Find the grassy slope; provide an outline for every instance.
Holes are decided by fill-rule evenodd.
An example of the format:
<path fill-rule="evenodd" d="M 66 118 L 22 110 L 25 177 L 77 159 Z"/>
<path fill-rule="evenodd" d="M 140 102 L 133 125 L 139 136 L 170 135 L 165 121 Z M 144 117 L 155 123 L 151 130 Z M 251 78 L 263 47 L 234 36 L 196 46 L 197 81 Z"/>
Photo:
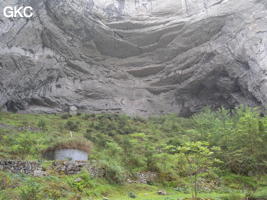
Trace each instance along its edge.
<path fill-rule="evenodd" d="M 0 113 L 0 159 L 17 159 L 40 160 L 40 151 L 52 145 L 55 141 L 70 137 L 70 131 L 66 127 L 67 121 L 79 122 L 79 129 L 72 132 L 74 136 L 81 136 L 92 129 L 94 133 L 98 126 L 104 126 L 106 119 L 84 116 L 73 116 L 64 120 L 61 115 L 18 114 L 4 113 Z M 136 200 L 169 200 L 190 197 L 190 194 L 176 192 L 172 187 L 159 185 L 158 186 L 138 185 L 134 184 L 121 186 L 107 183 L 105 180 L 89 180 L 90 184 L 79 186 L 73 184 L 80 175 L 72 176 L 58 176 L 42 178 L 31 178 L 23 176 L 18 176 L 2 172 L 0 175 L 0 198 L 5 199 L 7 194 L 9 199 L 22 199 L 21 194 L 33 186 L 28 187 L 29 183 L 35 183 L 41 187 L 37 190 L 41 196 L 37 199 L 49 199 L 48 197 L 44 197 L 47 190 L 53 196 L 65 194 L 65 197 L 57 198 L 60 199 L 86 199 L 90 196 L 94 199 L 101 199 L 105 196 L 112 200 L 120 200 L 129 199 L 128 192 L 134 192 L 137 196 Z M 149 142 L 154 143 L 165 143 L 173 138 L 173 132 L 181 132 L 192 127 L 192 123 L 190 120 L 174 117 L 170 117 L 168 124 L 164 125 L 165 121 L 159 128 L 159 123 L 152 120 L 132 119 L 127 118 L 126 120 L 130 127 L 123 127 L 123 131 L 131 130 L 136 134 L 132 134 L 133 138 L 139 137 L 140 133 L 144 133 Z M 243 193 L 238 189 L 230 192 L 221 191 L 205 193 L 200 194 L 201 197 L 211 198 L 216 199 L 231 193 Z M 267 196 L 267 187 L 261 187 L 257 192 L 258 197 L 263 197 Z M 111 139 L 115 138 L 119 140 L 129 136 L 114 136 L 113 132 L 109 132 L 104 138 Z M 169 193 L 165 196 L 157 195 L 157 191 L 163 188 Z M 40 121 L 46 122 L 45 130 L 41 130 L 39 125 Z M 101 151 L 100 147 L 96 145 L 96 151 Z M 91 156 L 98 159 L 98 154 Z M 173 123 L 171 120 L 178 121 L 178 123 Z M 18 187 L 11 186 L 18 183 Z M 53 188 L 50 186 L 58 186 Z M 100 123 L 103 119 L 103 124 Z M 83 189 L 78 187 L 84 187 Z"/>
<path fill-rule="evenodd" d="M 24 192 L 29 194 L 36 193 L 37 199 L 51 199 L 74 200 L 79 199 L 86 200 L 90 199 L 101 200 L 106 197 L 111 200 L 130 200 L 129 193 L 134 193 L 136 196 L 135 200 L 175 200 L 179 199 L 190 198 L 191 194 L 185 193 L 177 192 L 171 188 L 166 188 L 158 186 L 152 186 L 141 184 L 133 184 L 119 185 L 109 184 L 103 180 L 95 180 L 89 179 L 87 182 L 86 187 L 76 184 L 75 180 L 79 177 L 83 179 L 85 175 L 61 176 L 53 176 L 41 178 L 30 177 L 21 175 L 17 175 L 0 172 L 0 180 L 5 180 L 5 189 L 0 181 L 0 200 L 12 199 L 26 200 L 27 198 L 23 198 L 21 197 Z M 216 192 L 210 193 L 201 193 L 198 197 L 213 199 L 220 199 L 227 196 L 230 193 Z M 159 195 L 156 193 L 160 190 L 165 190 L 168 195 Z M 244 196 L 239 192 L 233 192 L 234 193 L 241 197 Z"/>

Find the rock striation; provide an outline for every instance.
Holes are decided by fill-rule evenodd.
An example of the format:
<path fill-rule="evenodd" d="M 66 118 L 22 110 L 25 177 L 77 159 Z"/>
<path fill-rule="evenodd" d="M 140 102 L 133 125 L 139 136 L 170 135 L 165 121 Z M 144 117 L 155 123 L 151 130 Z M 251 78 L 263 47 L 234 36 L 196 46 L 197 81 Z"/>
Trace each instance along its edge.
<path fill-rule="evenodd" d="M 153 1 L 145 0 L 141 1 L 121 0 L 114 1 L 94 0 L 7 0 L 0 3 L 0 10 L 9 5 L 28 5 L 34 7 L 34 17 L 30 19 L 22 18 L 7 19 L 0 12 L 0 106 L 8 111 L 26 113 L 54 113 L 67 111 L 72 107 L 77 108 L 78 112 L 104 112 L 125 113 L 131 115 L 147 116 L 174 112 L 184 116 L 197 112 L 205 106 L 210 106 L 215 109 L 222 106 L 232 108 L 240 104 L 252 106 L 267 106 L 267 4 L 265 0 L 183 0 Z"/>

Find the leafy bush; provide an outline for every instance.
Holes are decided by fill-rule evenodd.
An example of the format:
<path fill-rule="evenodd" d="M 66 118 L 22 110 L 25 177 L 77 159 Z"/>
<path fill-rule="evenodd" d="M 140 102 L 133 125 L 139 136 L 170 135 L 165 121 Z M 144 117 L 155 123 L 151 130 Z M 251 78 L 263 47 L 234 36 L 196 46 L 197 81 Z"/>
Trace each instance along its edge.
<path fill-rule="evenodd" d="M 10 176 L 9 176 L 3 172 L 0 172 L 0 191 L 3 190 L 7 189 L 16 185 L 12 180 Z"/>
<path fill-rule="evenodd" d="M 244 176 L 233 174 L 229 174 L 229 175 L 222 177 L 223 182 L 224 180 L 224 185 L 226 185 L 231 188 L 245 190 L 256 190 L 257 186 L 257 182 L 254 177 L 250 177 Z"/>
<path fill-rule="evenodd" d="M 40 189 L 40 185 L 34 182 L 31 182 L 27 183 L 20 188 L 20 195 L 19 195 L 21 200 L 39 200 Z"/>
<path fill-rule="evenodd" d="M 72 117 L 72 115 L 68 114 L 63 114 L 61 117 L 61 119 L 68 119 Z"/>
<path fill-rule="evenodd" d="M 42 190 L 42 197 L 43 195 L 45 199 L 57 200 L 65 197 L 66 195 L 66 191 L 69 191 L 70 189 L 66 184 L 61 182 L 58 180 L 51 180 L 47 181 L 43 189 Z"/>
<path fill-rule="evenodd" d="M 31 133 L 27 132 L 22 134 L 21 134 L 14 138 L 12 138 L 12 142 L 10 147 L 10 151 L 15 155 L 19 155 L 18 154 L 23 158 L 25 158 L 29 155 L 37 153 L 36 144 L 37 144 L 36 135 L 35 135 Z"/>
<path fill-rule="evenodd" d="M 78 131 L 79 129 L 80 123 L 79 122 L 67 121 L 66 125 L 65 123 L 65 127 L 67 130 L 74 131 Z"/>
<path fill-rule="evenodd" d="M 254 193 L 252 194 L 252 198 L 265 199 L 267 198 L 267 186 L 266 186 L 264 187 L 263 187 L 259 189 Z"/>
<path fill-rule="evenodd" d="M 128 194 L 129 198 L 136 198 L 137 197 L 135 193 L 133 192 L 129 192 Z"/>
<path fill-rule="evenodd" d="M 116 115 L 107 114 L 103 115 L 90 115 L 89 119 L 91 119 L 90 127 L 95 130 L 103 133 L 110 136 L 114 136 L 118 134 L 123 134 L 121 135 L 129 134 L 133 133 L 137 131 L 137 127 L 134 126 L 130 123 L 131 119 L 132 118 L 122 115 Z"/>
<path fill-rule="evenodd" d="M 92 178 L 91 178 L 89 173 L 86 171 L 82 171 L 80 174 L 74 177 L 69 178 L 68 181 L 69 185 L 74 188 L 78 191 L 81 192 L 85 192 L 90 189 L 94 188 L 95 184 L 95 183 Z"/>
<path fill-rule="evenodd" d="M 45 121 L 44 120 L 40 120 L 38 123 L 38 127 L 42 130 L 44 131 L 47 130 L 47 126 Z"/>
<path fill-rule="evenodd" d="M 116 161 L 108 160 L 104 160 L 100 161 L 100 167 L 103 168 L 104 172 L 104 178 L 110 182 L 110 183 L 121 184 L 125 182 L 127 175 L 126 170 L 122 167 L 121 167 L 119 163 L 116 163 Z"/>

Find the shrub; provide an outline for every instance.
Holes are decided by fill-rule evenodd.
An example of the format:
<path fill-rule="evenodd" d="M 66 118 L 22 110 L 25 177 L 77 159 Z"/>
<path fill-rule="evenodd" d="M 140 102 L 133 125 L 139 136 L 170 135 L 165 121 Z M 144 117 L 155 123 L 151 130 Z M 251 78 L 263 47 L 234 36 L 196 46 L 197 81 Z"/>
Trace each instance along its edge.
<path fill-rule="evenodd" d="M 0 189 L 0 200 L 9 200 L 13 199 L 11 200 L 16 199 L 17 200 L 18 198 L 17 194 L 12 191 L 13 190 L 1 191 Z"/>
<path fill-rule="evenodd" d="M 22 122 L 22 127 L 24 128 L 28 128 L 30 126 L 29 122 L 25 121 Z"/>
<path fill-rule="evenodd" d="M 77 177 L 73 177 L 68 179 L 68 183 L 71 187 L 80 192 L 86 192 L 87 189 L 91 189 L 94 188 L 95 184 L 93 179 L 92 181 L 92 179 L 87 171 L 82 171 Z"/>
<path fill-rule="evenodd" d="M 89 120 L 90 119 L 90 115 L 88 114 L 83 114 L 85 115 L 81 118 L 84 120 Z"/>
<path fill-rule="evenodd" d="M 267 195 L 267 187 L 265 186 L 266 187 L 259 188 L 256 192 L 251 195 L 251 199 L 266 199 Z"/>
<path fill-rule="evenodd" d="M 64 114 L 60 117 L 63 119 L 68 119 L 72 117 L 72 115 L 68 114 Z"/>
<path fill-rule="evenodd" d="M 127 175 L 126 177 L 126 172 L 124 168 L 119 165 L 119 163 L 112 161 L 103 160 L 100 164 L 102 169 L 103 168 L 105 172 L 104 174 L 104 178 L 109 182 L 114 184 L 121 184 L 125 182 Z"/>
<path fill-rule="evenodd" d="M 21 200 L 39 200 L 39 199 L 38 195 L 40 191 L 40 187 L 39 184 L 33 182 L 29 182 L 31 183 L 28 183 L 20 188 L 20 195 L 19 195 Z"/>
<path fill-rule="evenodd" d="M 132 192 L 129 192 L 128 194 L 129 198 L 136 198 L 136 194 Z"/>
<path fill-rule="evenodd" d="M 37 144 L 36 135 L 33 134 L 28 132 L 29 133 L 23 133 L 17 136 L 12 138 L 12 142 L 10 146 L 10 151 L 11 151 L 13 155 L 17 155 L 21 156 L 21 158 L 25 159 L 28 155 L 35 154 L 37 153 L 36 144 Z"/>
<path fill-rule="evenodd" d="M 53 200 L 57 200 L 62 198 L 66 196 L 66 194 L 64 192 L 69 190 L 70 188 L 65 185 L 64 183 L 53 180 L 48 182 L 47 183 L 43 190 L 43 193 L 46 198 Z"/>
<path fill-rule="evenodd" d="M 3 190 L 10 188 L 13 186 L 14 186 L 15 183 L 11 180 L 10 176 L 9 176 L 3 172 L 0 172 L 0 191 Z"/>
<path fill-rule="evenodd" d="M 46 122 L 44 120 L 40 120 L 38 123 L 38 127 L 43 131 L 47 130 L 46 126 Z"/>
<path fill-rule="evenodd" d="M 253 177 L 243 176 L 234 174 L 230 174 L 228 175 L 223 177 L 224 184 L 231 188 L 237 189 L 248 190 L 255 190 L 257 187 L 257 182 Z"/>
<path fill-rule="evenodd" d="M 65 127 L 67 130 L 74 131 L 78 131 L 79 129 L 80 122 L 79 124 L 79 122 L 67 121 L 66 125 L 65 123 Z"/>

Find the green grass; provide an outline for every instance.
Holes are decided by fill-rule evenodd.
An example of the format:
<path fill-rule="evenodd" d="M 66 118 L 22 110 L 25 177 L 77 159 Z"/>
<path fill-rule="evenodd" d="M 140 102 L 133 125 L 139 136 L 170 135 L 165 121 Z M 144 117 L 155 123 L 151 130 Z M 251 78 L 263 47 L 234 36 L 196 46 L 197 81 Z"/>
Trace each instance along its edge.
<path fill-rule="evenodd" d="M 171 189 L 158 187 L 154 186 L 140 185 L 128 185 L 127 187 L 123 187 L 118 189 L 117 190 L 114 194 L 111 194 L 107 197 L 111 200 L 129 200 L 133 199 L 128 196 L 129 192 L 133 192 L 136 196 L 135 200 L 175 200 L 180 199 L 191 198 L 191 194 L 187 194 L 179 192 L 174 191 L 176 190 Z M 217 193 L 213 192 L 211 193 L 200 193 L 197 197 L 204 198 L 215 199 L 219 199 L 227 195 L 227 193 Z M 161 195 L 157 194 L 158 191 L 162 189 L 166 191 L 168 195 Z M 104 198 L 98 198 L 100 200 Z M 242 193 L 238 193 L 236 194 L 240 194 Z"/>
<path fill-rule="evenodd" d="M 267 199 L 267 186 L 261 188 L 259 188 L 253 196 L 253 197 L 258 198 L 263 198 Z"/>
<path fill-rule="evenodd" d="M 47 167 L 50 163 L 44 161 L 41 152 L 57 143 L 70 138 L 70 129 L 73 129 L 72 134 L 74 138 L 80 138 L 93 141 L 93 150 L 90 154 L 90 159 L 96 160 L 100 166 L 105 168 L 108 176 L 101 179 L 93 179 L 83 173 L 72 176 L 64 176 L 54 173 L 48 177 L 38 178 L 21 175 L 15 175 L 0 171 L 0 200 L 25 200 L 20 197 L 22 193 L 36 190 L 38 194 L 38 199 L 85 200 L 102 200 L 105 196 L 111 200 L 130 200 L 129 193 L 133 192 L 136 196 L 135 200 L 173 200 L 190 198 L 192 194 L 178 192 L 174 188 L 183 188 L 179 191 L 190 191 L 190 179 L 184 161 L 177 151 L 178 147 L 189 141 L 207 141 L 212 142 L 216 145 L 229 145 L 220 143 L 222 129 L 227 135 L 232 133 L 233 127 L 242 127 L 235 132 L 245 134 L 253 132 L 245 129 L 243 121 L 229 116 L 227 124 L 233 124 L 226 129 L 219 120 L 223 117 L 216 117 L 215 113 L 201 115 L 196 118 L 182 118 L 172 115 L 142 119 L 142 118 L 108 114 L 89 115 L 85 114 L 67 117 L 62 114 L 26 114 L 0 113 L 0 159 L 11 159 L 38 160 L 43 161 L 43 166 Z M 267 197 L 267 176 L 262 176 L 261 180 L 254 176 L 237 175 L 224 165 L 215 168 L 209 173 L 202 174 L 203 182 L 201 182 L 202 191 L 198 196 L 203 198 L 220 199 L 230 199 L 236 197 L 223 198 L 232 194 L 244 196 L 247 191 L 255 187 L 259 187 L 254 196 L 258 198 Z M 150 185 L 136 184 L 127 184 L 122 180 L 127 175 L 132 175 L 139 172 L 153 171 L 159 173 L 159 178 Z M 228 161 L 247 158 L 247 154 L 243 153 L 233 159 L 229 156 Z M 265 128 L 262 133 L 267 134 L 267 116 L 264 120 L 260 118 Z M 167 195 L 161 196 L 156 193 L 160 190 L 167 190 Z M 76 177 L 82 177 L 83 181 L 79 183 L 75 182 Z M 220 158 L 224 158 L 224 153 L 216 155 Z M 241 139 L 235 138 L 234 146 Z M 256 122 L 252 124 L 258 124 L 258 118 L 253 118 Z M 45 124 L 45 128 L 41 129 L 40 124 Z M 260 141 L 266 141 L 266 137 L 262 137 Z M 1 124 L 8 125 L 8 127 L 1 127 Z M 78 127 L 72 127 L 73 123 Z"/>
<path fill-rule="evenodd" d="M 12 174 L 5 172 L 0 172 L 0 199 L 3 200 L 7 197 L 12 200 L 12 199 L 25 200 L 20 198 L 22 191 L 31 192 L 34 190 L 39 200 L 57 199 L 58 195 L 60 200 L 73 200 L 81 198 L 81 200 L 101 200 L 105 197 L 111 200 L 130 200 L 129 193 L 134 193 L 136 196 L 135 200 L 173 200 L 190 198 L 192 194 L 178 192 L 171 188 L 167 188 L 159 185 L 133 184 L 126 184 L 122 185 L 110 184 L 104 179 L 91 179 L 87 172 L 82 171 L 80 174 L 67 176 L 63 175 L 56 175 L 40 178 L 27 176 L 18 174 L 19 175 Z M 234 191 L 230 192 L 220 192 L 200 193 L 198 197 L 210 199 L 222 199 L 227 195 L 235 193 L 244 196 L 240 191 Z M 163 190 L 167 192 L 167 195 L 158 195 L 158 190 Z M 77 183 L 77 178 L 79 178 L 83 181 Z M 261 192 L 266 191 L 266 188 L 262 188 Z"/>

